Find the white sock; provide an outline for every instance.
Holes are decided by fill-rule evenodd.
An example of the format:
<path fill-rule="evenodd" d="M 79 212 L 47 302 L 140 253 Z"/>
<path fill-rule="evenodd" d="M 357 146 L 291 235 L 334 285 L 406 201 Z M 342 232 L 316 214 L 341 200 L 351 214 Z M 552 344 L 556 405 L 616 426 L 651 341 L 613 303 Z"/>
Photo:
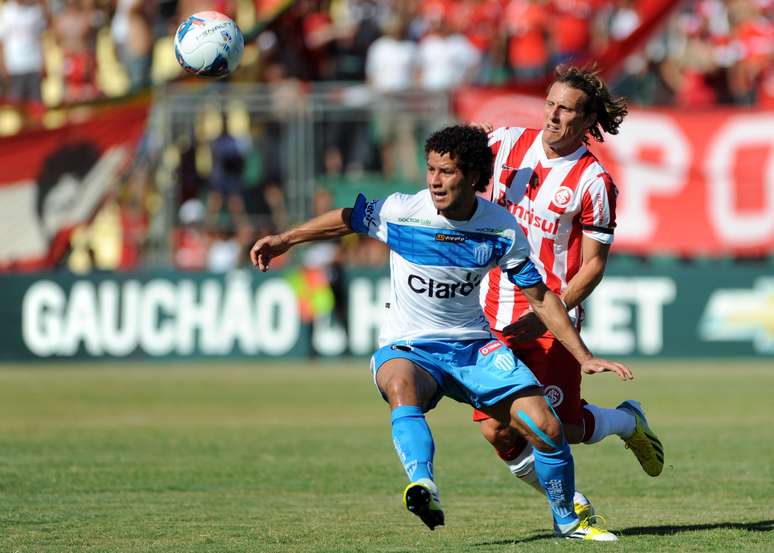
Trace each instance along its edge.
<path fill-rule="evenodd" d="M 504 462 L 508 467 L 514 476 L 518 477 L 522 481 L 534 488 L 540 495 L 545 495 L 545 492 L 538 480 L 534 467 L 534 457 L 531 445 L 528 444 L 522 452 L 514 459 Z"/>
<path fill-rule="evenodd" d="M 591 404 L 587 404 L 583 407 L 593 415 L 595 422 L 595 429 L 591 437 L 583 443 L 590 444 L 595 443 L 610 435 L 615 434 L 625 439 L 631 436 L 634 432 L 636 425 L 635 417 L 628 411 L 623 409 L 614 409 L 604 408 Z"/>
<path fill-rule="evenodd" d="M 512 474 L 537 491 L 541 496 L 545 496 L 545 491 L 541 486 L 537 478 L 534 468 L 534 457 L 531 446 L 529 444 L 516 459 L 505 462 Z M 586 496 L 580 492 L 576 490 L 573 499 L 574 504 L 588 505 L 590 503 Z"/>
<path fill-rule="evenodd" d="M 574 497 L 573 499 L 574 503 L 580 504 L 582 505 L 586 505 L 590 504 L 589 500 L 586 497 L 586 496 L 581 493 L 577 491 L 575 491 Z"/>

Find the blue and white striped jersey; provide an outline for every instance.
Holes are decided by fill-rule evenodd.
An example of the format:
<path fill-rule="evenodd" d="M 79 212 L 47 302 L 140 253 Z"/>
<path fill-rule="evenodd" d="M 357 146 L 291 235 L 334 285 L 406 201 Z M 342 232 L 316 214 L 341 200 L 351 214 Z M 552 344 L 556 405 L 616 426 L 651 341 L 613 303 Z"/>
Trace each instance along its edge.
<path fill-rule="evenodd" d="M 530 287 L 542 280 L 529 259 L 529 246 L 513 215 L 500 206 L 480 198 L 473 217 L 465 221 L 450 220 L 437 213 L 427 189 L 412 195 L 395 193 L 382 200 L 367 201 L 362 194 L 358 196 L 351 217 L 351 226 L 355 231 L 381 240 L 390 247 L 391 293 L 387 317 L 380 334 L 380 347 L 401 340 L 469 340 L 490 338 L 491 334 L 479 302 L 479 284 L 490 269 L 497 266 L 521 287 Z"/>

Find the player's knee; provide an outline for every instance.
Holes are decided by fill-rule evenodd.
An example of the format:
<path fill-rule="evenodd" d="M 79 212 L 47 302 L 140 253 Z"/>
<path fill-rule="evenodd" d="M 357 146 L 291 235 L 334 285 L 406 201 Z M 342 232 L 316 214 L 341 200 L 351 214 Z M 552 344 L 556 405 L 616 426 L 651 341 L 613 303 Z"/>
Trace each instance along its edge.
<path fill-rule="evenodd" d="M 511 428 L 507 425 L 495 419 L 490 418 L 480 422 L 480 430 L 485 439 L 491 444 L 498 448 L 509 446 L 513 436 Z"/>
<path fill-rule="evenodd" d="M 415 394 L 412 383 L 406 378 L 401 376 L 394 376 L 380 383 L 380 389 L 390 403 L 406 404 L 406 402 L 415 399 Z"/>
<path fill-rule="evenodd" d="M 528 425 L 533 436 L 529 441 L 536 449 L 547 454 L 561 449 L 564 438 L 560 421 L 549 412 L 539 417 L 529 418 Z"/>
<path fill-rule="evenodd" d="M 546 435 L 550 438 L 552 442 L 559 444 L 563 441 L 563 435 L 561 422 L 555 417 L 549 417 L 544 424 L 544 431 Z"/>

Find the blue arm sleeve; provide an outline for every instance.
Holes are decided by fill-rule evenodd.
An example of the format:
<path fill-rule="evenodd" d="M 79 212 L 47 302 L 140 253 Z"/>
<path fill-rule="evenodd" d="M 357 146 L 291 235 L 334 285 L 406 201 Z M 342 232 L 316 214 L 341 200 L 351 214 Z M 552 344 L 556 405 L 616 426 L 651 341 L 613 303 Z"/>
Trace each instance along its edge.
<path fill-rule="evenodd" d="M 368 204 L 366 197 L 361 193 L 359 193 L 353 206 L 350 218 L 350 228 L 355 232 L 361 234 L 368 234 L 368 229 L 364 222 L 366 205 Z"/>
<path fill-rule="evenodd" d="M 510 282 L 511 282 L 520 288 L 528 288 L 542 282 L 542 278 L 530 259 L 526 259 L 523 263 L 516 267 L 507 271 L 507 276 Z"/>

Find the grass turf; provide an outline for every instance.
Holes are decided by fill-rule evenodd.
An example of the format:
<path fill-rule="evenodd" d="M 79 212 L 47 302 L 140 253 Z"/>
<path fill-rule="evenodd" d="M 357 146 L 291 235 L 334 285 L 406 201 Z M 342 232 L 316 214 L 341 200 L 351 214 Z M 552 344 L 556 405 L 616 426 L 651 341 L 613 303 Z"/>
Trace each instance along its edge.
<path fill-rule="evenodd" d="M 0 369 L 0 552 L 9 552 L 391 552 L 511 552 L 556 551 L 558 547 L 596 547 L 627 552 L 774 551 L 774 401 L 774 366 L 769 362 L 633 362 L 638 379 L 624 385 L 609 375 L 590 376 L 585 383 L 587 399 L 609 407 L 630 396 L 642 400 L 652 424 L 665 443 L 667 466 L 659 479 L 646 476 L 618 438 L 575 449 L 578 484 L 621 537 L 619 544 L 568 544 L 550 535 L 550 516 L 545 500 L 515 480 L 480 437 L 467 407 L 446 399 L 428 416 L 436 441 L 436 472 L 448 525 L 431 533 L 400 503 L 405 477 L 391 446 L 388 411 L 374 390 L 365 361 L 292 364 L 200 364 L 184 368 L 168 364 L 30 366 Z"/>

